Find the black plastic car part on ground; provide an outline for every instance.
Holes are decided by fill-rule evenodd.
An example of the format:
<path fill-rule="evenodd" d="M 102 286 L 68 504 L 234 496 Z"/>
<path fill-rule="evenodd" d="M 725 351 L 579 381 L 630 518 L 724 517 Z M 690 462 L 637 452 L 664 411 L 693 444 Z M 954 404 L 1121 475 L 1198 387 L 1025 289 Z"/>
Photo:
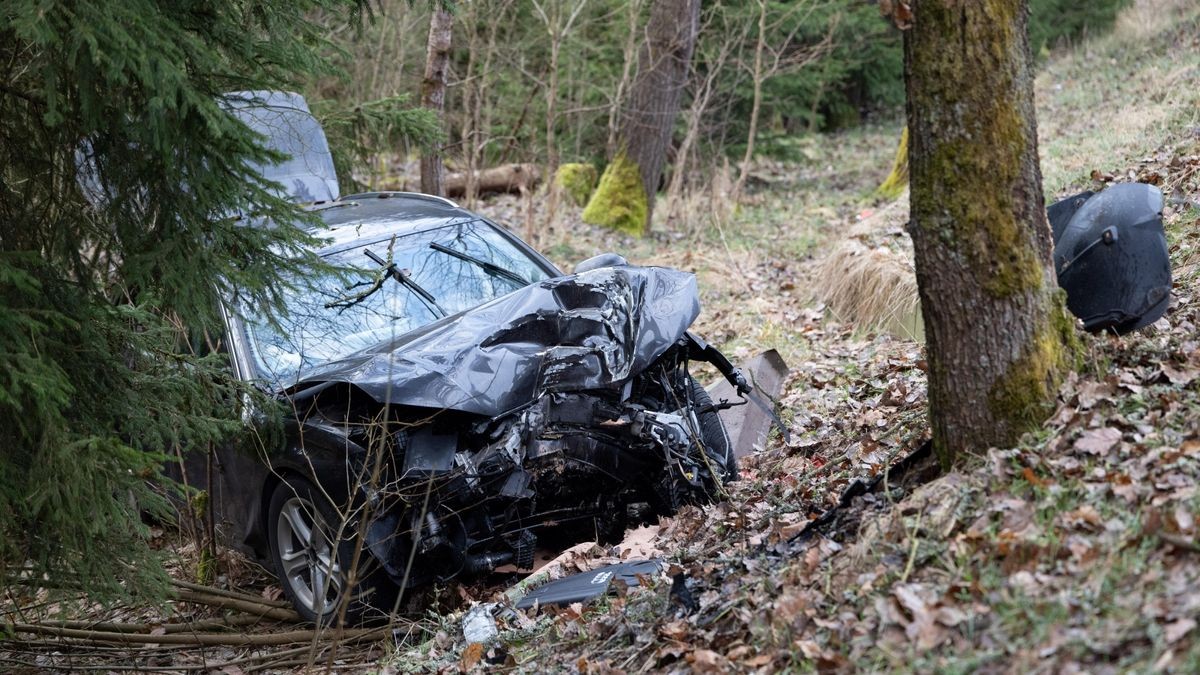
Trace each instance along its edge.
<path fill-rule="evenodd" d="M 1086 330 L 1125 333 L 1145 327 L 1163 316 L 1170 302 L 1171 274 L 1168 249 L 1161 216 L 1163 205 L 1162 193 L 1154 186 L 1135 183 L 1114 185 L 1100 193 L 1084 192 L 1056 202 L 1047 211 L 1055 244 L 1054 261 L 1059 285 L 1066 291 L 1068 308 L 1082 321 Z"/>
<path fill-rule="evenodd" d="M 587 602 L 607 594 L 615 582 L 623 583 L 628 587 L 635 587 L 641 584 L 641 578 L 651 578 L 662 572 L 662 563 L 655 560 L 640 560 L 606 565 L 587 572 L 578 573 L 545 583 L 528 593 L 515 605 L 516 609 L 525 609 L 537 606 L 562 606 L 577 602 Z"/>

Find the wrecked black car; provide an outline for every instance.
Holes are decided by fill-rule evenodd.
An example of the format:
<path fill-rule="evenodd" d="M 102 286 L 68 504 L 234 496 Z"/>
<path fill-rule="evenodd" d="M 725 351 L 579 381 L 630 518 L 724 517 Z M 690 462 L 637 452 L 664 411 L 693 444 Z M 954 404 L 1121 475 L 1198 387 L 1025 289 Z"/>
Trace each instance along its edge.
<path fill-rule="evenodd" d="M 260 457 L 228 449 L 216 452 L 211 482 L 192 479 L 208 489 L 226 537 L 271 563 L 286 595 L 306 619 L 326 623 L 343 611 L 350 622 L 392 612 L 400 589 L 509 566 L 528 570 L 543 532 L 563 529 L 576 539 L 619 537 L 626 526 L 721 496 L 723 484 L 737 477 L 736 461 L 717 411 L 730 402 L 714 403 L 688 370 L 692 361 L 710 362 L 745 396 L 751 388 L 724 356 L 688 330 L 700 310 L 695 279 L 682 271 L 629 265 L 616 255 L 594 257 L 567 275 L 502 227 L 438 197 L 383 191 L 342 197 L 311 206 L 322 216 L 327 246 L 319 252 L 334 271 L 300 280 L 283 293 L 288 315 L 274 322 L 232 298 L 225 311 L 227 348 L 237 376 L 266 390 L 286 407 L 284 442 Z"/>

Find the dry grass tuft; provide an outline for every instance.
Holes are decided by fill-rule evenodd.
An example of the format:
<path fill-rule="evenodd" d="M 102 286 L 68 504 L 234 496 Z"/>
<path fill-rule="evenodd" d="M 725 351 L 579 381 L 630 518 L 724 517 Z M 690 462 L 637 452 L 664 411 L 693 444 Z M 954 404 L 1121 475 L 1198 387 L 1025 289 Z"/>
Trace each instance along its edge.
<path fill-rule="evenodd" d="M 911 258 L 883 246 L 871 248 L 854 239 L 847 239 L 836 246 L 819 264 L 815 278 L 815 294 L 839 320 L 865 330 L 888 331 L 900 337 L 917 340 L 921 333 L 917 287 Z"/>
<path fill-rule="evenodd" d="M 910 245 L 902 227 L 908 216 L 907 190 L 900 198 L 853 225 L 844 238 L 817 264 L 814 275 L 814 295 L 841 321 L 869 331 L 886 331 L 903 338 L 919 340 L 923 337 L 919 308 L 919 299 Z"/>

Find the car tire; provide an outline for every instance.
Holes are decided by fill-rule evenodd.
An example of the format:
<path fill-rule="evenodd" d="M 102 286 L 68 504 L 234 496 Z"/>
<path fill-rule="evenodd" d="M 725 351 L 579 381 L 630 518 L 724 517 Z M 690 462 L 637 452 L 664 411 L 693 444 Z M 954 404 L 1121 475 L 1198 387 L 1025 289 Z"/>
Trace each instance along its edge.
<path fill-rule="evenodd" d="M 391 611 L 397 589 L 364 546 L 359 554 L 357 579 L 353 588 L 347 588 L 347 570 L 354 558 L 355 545 L 354 538 L 345 525 L 337 542 L 333 542 L 342 519 L 325 494 L 306 478 L 290 474 L 275 487 L 269 504 L 267 519 L 271 558 L 283 592 L 304 620 L 322 626 L 332 625 L 337 621 L 342 604 L 346 603 L 344 622 L 349 625 L 386 619 Z"/>
<path fill-rule="evenodd" d="M 700 427 L 700 434 L 709 458 L 723 473 L 721 482 L 731 482 L 738 478 L 738 463 L 728 434 L 709 393 L 694 377 L 688 375 L 692 403 L 700 412 L 697 416 Z"/>
<path fill-rule="evenodd" d="M 658 479 L 654 488 L 657 511 L 664 515 L 674 514 L 681 507 L 688 504 L 704 504 L 719 500 L 725 493 L 723 485 L 737 479 L 738 467 L 728 435 L 709 394 L 690 374 L 682 373 L 668 391 L 652 390 L 645 401 L 649 408 L 666 412 L 675 411 L 686 400 L 696 412 L 696 434 L 703 447 L 705 458 L 695 458 L 708 467 L 698 481 L 686 479 L 669 470 Z"/>

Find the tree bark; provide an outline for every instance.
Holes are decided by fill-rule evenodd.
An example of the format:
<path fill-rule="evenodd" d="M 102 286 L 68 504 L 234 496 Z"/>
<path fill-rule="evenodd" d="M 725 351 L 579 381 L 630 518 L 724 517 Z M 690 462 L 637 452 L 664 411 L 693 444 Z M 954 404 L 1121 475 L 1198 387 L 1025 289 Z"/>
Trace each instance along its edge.
<path fill-rule="evenodd" d="M 435 112 L 441 120 L 444 114 L 446 82 L 446 73 L 448 66 L 452 32 L 452 17 L 441 3 L 437 3 L 432 11 L 427 46 L 427 57 L 422 84 L 422 106 Z M 440 148 L 429 147 L 423 152 L 420 162 L 421 190 L 428 194 L 444 196 L 444 167 Z"/>
<path fill-rule="evenodd" d="M 634 165 L 640 175 L 642 194 L 637 196 L 638 208 L 617 210 L 643 217 L 642 223 L 599 222 L 605 225 L 643 232 L 649 229 L 654 202 L 681 102 L 698 30 L 700 0 L 655 0 L 645 31 L 647 37 L 639 52 L 638 72 L 622 115 L 616 158 L 609 166 L 616 171 L 625 171 Z M 615 195 L 604 187 L 617 183 L 602 177 L 600 187 L 592 199 L 602 203 L 590 204 L 584 215 L 587 220 L 590 213 L 598 217 L 609 211 L 602 202 L 607 199 L 626 200 L 629 195 Z"/>
<path fill-rule="evenodd" d="M 934 446 L 945 467 L 967 452 L 1011 444 L 1024 432 L 1044 421 L 1065 371 L 1072 366 L 1077 346 L 1073 321 L 1066 312 L 1051 261 L 1051 237 L 1044 210 L 1032 85 L 1033 73 L 1027 44 L 1027 0 L 918 0 L 913 3 L 913 27 L 904 35 L 910 153 L 911 219 L 909 224 L 927 338 L 929 403 Z"/>

